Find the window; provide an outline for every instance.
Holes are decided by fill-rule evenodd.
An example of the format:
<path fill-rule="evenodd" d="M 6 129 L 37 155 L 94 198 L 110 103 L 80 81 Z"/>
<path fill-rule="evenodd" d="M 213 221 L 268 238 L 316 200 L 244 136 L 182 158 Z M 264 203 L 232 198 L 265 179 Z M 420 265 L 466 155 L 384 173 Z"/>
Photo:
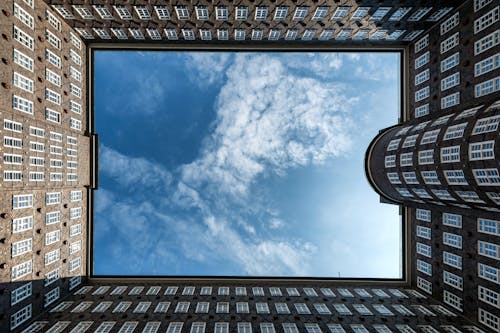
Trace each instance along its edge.
<path fill-rule="evenodd" d="M 441 79 L 441 91 L 444 91 L 457 85 L 460 83 L 460 73 L 458 72 Z"/>
<path fill-rule="evenodd" d="M 365 305 L 361 304 L 352 304 L 353 307 L 359 314 L 364 315 L 373 315 L 373 314 Z"/>
<path fill-rule="evenodd" d="M 313 305 L 316 311 L 320 314 L 331 314 L 330 310 L 328 308 L 325 304 L 321 303 L 316 303 Z"/>
<path fill-rule="evenodd" d="M 13 76 L 13 84 L 14 86 L 31 93 L 33 93 L 34 87 L 34 81 L 14 71 Z"/>
<path fill-rule="evenodd" d="M 403 188 L 396 188 L 396 189 L 399 193 L 401 196 L 406 197 L 410 197 L 410 198 L 414 196 L 408 191 L 410 190 Z"/>
<path fill-rule="evenodd" d="M 312 40 L 312 39 L 316 33 L 316 29 L 306 29 L 303 34 L 302 39 L 303 40 Z"/>
<path fill-rule="evenodd" d="M 164 295 L 175 295 L 177 293 L 178 287 L 174 286 L 170 286 L 166 288 Z"/>
<path fill-rule="evenodd" d="M 360 324 L 351 324 L 350 326 L 353 332 L 354 333 L 369 333 L 369 332 L 365 327 L 364 325 Z"/>
<path fill-rule="evenodd" d="M 417 287 L 432 295 L 432 283 L 420 277 L 417 277 Z"/>
<path fill-rule="evenodd" d="M 498 260 L 500 260 L 500 246 L 496 244 L 491 243 L 482 241 L 478 241 L 478 253 L 481 255 L 492 258 Z"/>
<path fill-rule="evenodd" d="M 27 113 L 32 115 L 33 113 L 33 102 L 30 101 L 21 97 L 14 95 L 13 96 L 13 109 L 22 112 Z"/>
<path fill-rule="evenodd" d="M 237 332 L 240 333 L 252 333 L 252 328 L 251 323 L 247 322 L 238 322 L 237 327 Z"/>
<path fill-rule="evenodd" d="M 370 9 L 370 7 L 358 7 L 351 17 L 351 20 L 360 20 L 364 18 L 368 13 Z"/>
<path fill-rule="evenodd" d="M 32 305 L 30 304 L 11 315 L 10 320 L 10 326 L 11 330 L 19 326 L 31 318 L 32 314 Z"/>
<path fill-rule="evenodd" d="M 477 219 L 478 227 L 478 231 L 482 233 L 500 236 L 500 221 L 491 220 L 489 219 L 479 218 Z"/>
<path fill-rule="evenodd" d="M 415 59 L 415 69 L 417 69 L 427 64 L 430 60 L 430 53 L 428 50 L 427 52 Z"/>
<path fill-rule="evenodd" d="M 75 224 L 77 225 L 70 226 L 70 237 L 73 237 L 77 235 L 81 234 L 81 224 Z"/>
<path fill-rule="evenodd" d="M 478 160 L 482 160 L 493 159 L 494 157 L 494 140 L 490 140 L 492 141 L 487 141 L 469 144 L 469 158 L 471 161 Z"/>
<path fill-rule="evenodd" d="M 229 323 L 225 322 L 216 322 L 214 326 L 214 333 L 229 333 Z"/>
<path fill-rule="evenodd" d="M 449 147 L 441 148 L 441 162 L 444 163 L 456 162 L 460 162 L 460 146 L 453 146 Z"/>
<path fill-rule="evenodd" d="M 256 303 L 256 312 L 260 314 L 266 314 L 270 313 L 269 308 L 267 303 Z"/>
<path fill-rule="evenodd" d="M 383 315 L 393 315 L 393 314 L 388 308 L 383 305 L 379 304 L 373 304 L 373 308 L 380 314 Z"/>
<path fill-rule="evenodd" d="M 430 89 L 429 86 L 427 86 L 415 92 L 415 102 L 418 102 L 425 99 L 429 97 L 430 93 Z"/>
<path fill-rule="evenodd" d="M 421 145 L 426 144 L 432 143 L 436 142 L 439 132 L 440 134 L 440 129 L 436 129 L 438 130 L 434 130 L 425 132 L 420 142 Z"/>
<path fill-rule="evenodd" d="M 45 96 L 46 100 L 58 105 L 62 104 L 61 103 L 61 95 L 48 88 L 46 88 L 45 92 Z M 46 119 L 55 122 L 60 123 L 60 113 L 46 108 Z"/>
<path fill-rule="evenodd" d="M 46 50 L 45 57 L 48 62 L 54 66 L 58 68 L 61 68 L 61 58 L 51 51 L 47 49 Z"/>
<path fill-rule="evenodd" d="M 13 57 L 14 63 L 15 63 L 27 70 L 33 72 L 34 60 L 30 57 L 29 57 L 23 53 L 14 48 L 13 53 Z"/>
<path fill-rule="evenodd" d="M 274 287 L 273 287 L 269 288 L 269 289 L 271 296 L 282 296 L 282 292 L 281 292 L 280 288 Z"/>
<path fill-rule="evenodd" d="M 57 37 L 51 32 L 47 29 L 46 30 L 46 40 L 54 47 L 59 50 L 61 49 L 61 40 Z"/>
<path fill-rule="evenodd" d="M 466 179 L 462 170 L 444 170 L 444 173 L 447 180 L 448 184 L 453 185 L 466 185 L 468 184 Z"/>
<path fill-rule="evenodd" d="M 500 309 L 500 294 L 494 291 L 480 285 L 479 284 L 478 289 L 479 300 L 494 306 Z"/>
<path fill-rule="evenodd" d="M 308 333 L 322 333 L 322 332 L 318 324 L 314 323 L 305 323 L 304 325 L 307 332 Z"/>
<path fill-rule="evenodd" d="M 415 314 L 403 305 L 392 305 L 393 307 L 398 313 L 403 315 L 404 316 L 414 316 Z"/>
<path fill-rule="evenodd" d="M 417 259 L 417 270 L 427 275 L 432 276 L 432 265 L 426 262 L 419 259 Z"/>
<path fill-rule="evenodd" d="M 331 289 L 329 288 L 320 288 L 321 291 L 324 296 L 331 297 L 335 297 L 335 295 Z"/>
<path fill-rule="evenodd" d="M 307 7 L 297 7 L 294 14 L 293 19 L 294 20 L 302 20 L 307 16 L 309 8 Z"/>
<path fill-rule="evenodd" d="M 371 15 L 370 20 L 374 21 L 378 21 L 382 20 L 385 15 L 391 10 L 391 7 L 380 7 Z"/>
<path fill-rule="evenodd" d="M 32 294 L 32 284 L 33 283 L 29 282 L 11 291 L 11 306 L 12 306 L 31 296 Z"/>
<path fill-rule="evenodd" d="M 82 64 L 82 61 L 80 56 L 74 50 L 70 50 L 70 58 L 75 64 L 80 65 Z"/>
<path fill-rule="evenodd" d="M 279 314 L 289 314 L 290 312 L 288 307 L 286 303 L 275 303 L 276 312 Z"/>
<path fill-rule="evenodd" d="M 299 292 L 298 292 L 297 288 L 286 288 L 286 289 L 288 296 L 300 296 Z"/>
<path fill-rule="evenodd" d="M 500 14 L 500 7 L 498 6 L 491 10 L 474 21 L 474 34 L 476 34 L 490 26 L 499 20 Z"/>
<path fill-rule="evenodd" d="M 132 306 L 132 302 L 121 302 L 113 309 L 113 313 L 119 312 L 123 312 L 127 311 L 130 306 L 131 304 Z"/>
<path fill-rule="evenodd" d="M 156 313 L 166 313 L 168 310 L 170 306 L 170 302 L 159 302 L 156 307 L 154 311 Z"/>
<path fill-rule="evenodd" d="M 428 69 L 426 69 L 415 76 L 415 85 L 418 85 L 428 80 L 429 80 L 430 76 L 430 70 Z"/>
<path fill-rule="evenodd" d="M 482 53 L 494 47 L 500 43 L 500 30 L 497 30 L 493 32 L 482 38 L 474 43 L 474 55 L 477 55 Z"/>
<path fill-rule="evenodd" d="M 495 116 L 478 119 L 473 129 L 472 135 L 480 134 L 489 132 L 493 132 L 497 130 L 499 122 L 500 122 L 500 114 L 499 116 Z"/>
<path fill-rule="evenodd" d="M 422 171 L 421 174 L 423 179 L 426 184 L 440 184 L 439 178 L 438 177 L 436 171 Z"/>
<path fill-rule="evenodd" d="M 268 7 L 266 6 L 257 6 L 255 9 L 255 20 L 264 20 L 267 18 L 268 12 Z"/>
<path fill-rule="evenodd" d="M 282 325 L 284 333 L 299 333 L 299 331 L 295 323 L 283 323 Z"/>
<path fill-rule="evenodd" d="M 45 245 L 50 245 L 59 241 L 60 241 L 60 238 L 61 234 L 60 230 L 56 230 L 51 232 L 46 233 L 45 238 Z"/>
<path fill-rule="evenodd" d="M 227 302 L 218 302 L 216 308 L 216 313 L 229 313 L 229 303 Z"/>
<path fill-rule="evenodd" d="M 60 295 L 60 289 L 61 288 L 57 287 L 48 292 L 44 295 L 44 307 L 47 307 L 58 299 L 59 299 Z"/>
<path fill-rule="evenodd" d="M 459 228 L 463 227 L 462 226 L 462 216 L 460 215 L 448 213 L 443 213 L 442 217 L 443 221 L 443 225 Z"/>
<path fill-rule="evenodd" d="M 455 27 L 458 26 L 459 22 L 459 13 L 457 12 L 448 19 L 445 21 L 440 25 L 440 29 L 441 35 L 444 35 Z"/>
<path fill-rule="evenodd" d="M 479 310 L 478 316 L 479 318 L 479 322 L 494 330 L 498 331 L 500 327 L 500 317 L 494 315 L 487 311 L 483 309 L 479 308 L 478 310 Z"/>
<path fill-rule="evenodd" d="M 434 162 L 434 156 L 433 158 L 434 151 L 432 150 L 425 150 L 423 151 L 419 151 L 418 155 L 418 159 L 419 165 L 433 164 Z"/>
<path fill-rule="evenodd" d="M 444 232 L 443 233 L 443 244 L 444 244 L 460 249 L 462 248 L 462 237 L 458 235 L 450 233 Z"/>
<path fill-rule="evenodd" d="M 396 165 L 396 155 L 387 155 L 389 156 L 385 156 L 385 167 L 387 168 L 391 167 L 395 167 Z"/>
<path fill-rule="evenodd" d="M 204 333 L 205 331 L 206 323 L 204 322 L 193 322 L 191 326 L 191 328 L 190 333 Z"/>
<path fill-rule="evenodd" d="M 429 258 L 433 257 L 432 256 L 432 251 L 430 246 L 418 242 L 416 243 L 417 247 L 417 253 Z"/>
<path fill-rule="evenodd" d="M 80 258 L 76 258 L 72 260 L 70 260 L 69 265 L 69 270 L 70 272 L 74 271 L 79 268 L 80 268 L 81 264 L 81 260 Z"/>
<path fill-rule="evenodd" d="M 106 333 L 110 332 L 113 327 L 114 327 L 115 323 L 114 321 L 105 321 L 101 323 L 94 332 L 95 333 Z"/>
<path fill-rule="evenodd" d="M 444 272 L 443 270 L 443 282 L 457 289 L 462 290 L 463 288 L 463 280 L 461 277 L 449 272 L 445 270 Z"/>
<path fill-rule="evenodd" d="M 500 90 L 500 76 L 498 77 L 497 77 L 475 85 L 475 97 L 481 97 L 492 93 Z"/>
<path fill-rule="evenodd" d="M 456 92 L 456 93 L 451 94 L 441 98 L 441 108 L 443 109 L 451 107 L 459 104 L 460 102 L 460 92 Z"/>
<path fill-rule="evenodd" d="M 133 311 L 133 313 L 146 313 L 150 306 L 151 306 L 151 302 L 139 302 Z"/>
<path fill-rule="evenodd" d="M 412 166 L 413 164 L 413 153 L 402 153 L 404 154 L 400 154 L 400 166 Z"/>
<path fill-rule="evenodd" d="M 443 263 L 461 270 L 462 268 L 462 257 L 460 256 L 449 252 L 443 251 Z"/>
<path fill-rule="evenodd" d="M 33 50 L 34 42 L 33 38 L 23 31 L 16 26 L 14 24 L 13 31 L 14 39 L 31 50 Z"/>
<path fill-rule="evenodd" d="M 237 301 L 236 306 L 237 313 L 249 313 L 249 309 L 248 304 L 247 302 L 238 302 Z"/>
<path fill-rule="evenodd" d="M 500 277 L 499 270 L 496 268 L 480 263 L 478 263 L 478 276 L 484 279 L 500 284 Z"/>
<path fill-rule="evenodd" d="M 413 171 L 411 172 L 403 172 L 403 177 L 405 181 L 406 184 L 417 184 L 419 183 L 417 179 L 417 175 Z"/>
<path fill-rule="evenodd" d="M 32 273 L 32 261 L 30 260 L 25 262 L 24 262 L 14 266 L 11 269 L 11 280 L 13 281 L 19 279 Z"/>
<path fill-rule="evenodd" d="M 33 216 L 25 216 L 27 217 L 22 217 L 13 219 L 12 224 L 12 231 L 13 233 L 17 233 L 25 231 L 30 230 L 33 228 Z"/>
<path fill-rule="evenodd" d="M 225 6 L 216 6 L 216 19 L 224 21 L 228 19 L 228 8 Z"/>
<path fill-rule="evenodd" d="M 60 249 L 56 249 L 45 254 L 45 258 L 44 263 L 45 261 L 45 266 L 47 266 L 59 260 L 60 258 Z"/>
<path fill-rule="evenodd" d="M 479 62 L 475 64 L 475 77 L 479 76 L 492 71 L 496 69 L 500 68 L 500 53 L 498 53 L 494 55 L 484 59 Z"/>
<path fill-rule="evenodd" d="M 234 32 L 234 36 L 235 40 L 245 40 L 246 36 L 246 30 L 244 29 L 235 29 Z"/>
<path fill-rule="evenodd" d="M 279 40 L 279 38 L 281 34 L 281 29 L 272 29 L 269 31 L 269 35 L 268 39 L 271 40 Z"/>
<path fill-rule="evenodd" d="M 295 303 L 294 305 L 296 310 L 298 314 L 309 314 L 311 313 L 309 309 L 305 303 Z"/>
<path fill-rule="evenodd" d="M 342 304 L 333 304 L 333 306 L 337 312 L 341 315 L 352 315 L 352 312 L 348 309 L 346 305 Z"/>
<path fill-rule="evenodd" d="M 13 195 L 13 209 L 19 209 L 28 208 L 33 206 L 33 195 L 31 194 L 23 195 Z"/>
<path fill-rule="evenodd" d="M 288 7 L 286 6 L 278 6 L 280 7 L 276 7 L 275 12 L 274 20 L 282 20 L 286 19 L 286 17 L 288 13 Z"/>
<path fill-rule="evenodd" d="M 454 54 L 441 61 L 441 73 L 442 73 L 458 65 L 459 63 L 459 52 L 458 52 Z"/>
<path fill-rule="evenodd" d="M 405 139 L 403 143 L 402 148 L 406 148 L 415 146 L 417 140 L 418 134 L 417 135 L 413 135 L 409 136 Z"/>
<path fill-rule="evenodd" d="M 29 181 L 43 181 L 45 178 L 45 174 L 42 172 L 29 172 Z"/>
<path fill-rule="evenodd" d="M 491 168 L 493 169 L 473 169 L 473 174 L 478 185 L 485 186 L 498 186 L 499 183 L 500 185 L 500 178 L 498 173 L 498 169 L 497 169 Z"/>

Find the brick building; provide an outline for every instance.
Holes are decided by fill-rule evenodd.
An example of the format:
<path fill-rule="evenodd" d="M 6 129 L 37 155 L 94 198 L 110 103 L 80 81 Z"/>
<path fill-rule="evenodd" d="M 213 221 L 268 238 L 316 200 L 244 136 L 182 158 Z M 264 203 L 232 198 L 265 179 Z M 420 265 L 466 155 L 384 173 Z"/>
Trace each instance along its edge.
<path fill-rule="evenodd" d="M 0 331 L 29 332 L 289 332 L 427 332 L 500 332 L 500 199 L 498 125 L 500 118 L 500 30 L 498 1 L 487 0 L 451 1 L 273 1 L 209 2 L 94 0 L 5 0 L 0 3 L 0 86 L 1 155 L 0 172 L 0 284 Z M 105 48 L 224 49 L 229 48 L 336 50 L 340 49 L 397 50 L 402 51 L 402 122 L 381 132 L 368 148 L 365 165 L 368 179 L 384 201 L 401 205 L 404 212 L 404 277 L 399 280 L 346 280 L 254 279 L 101 277 L 92 275 L 92 222 L 93 192 L 97 186 L 97 139 L 94 132 L 92 101 L 92 49 Z"/>

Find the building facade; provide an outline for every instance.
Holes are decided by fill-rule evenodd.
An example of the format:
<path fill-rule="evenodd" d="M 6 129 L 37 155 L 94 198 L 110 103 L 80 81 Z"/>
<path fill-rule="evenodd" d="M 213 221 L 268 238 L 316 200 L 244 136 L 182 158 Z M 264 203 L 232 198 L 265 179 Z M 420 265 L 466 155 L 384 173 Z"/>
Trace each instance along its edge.
<path fill-rule="evenodd" d="M 0 2 L 0 84 L 1 157 L 0 180 L 0 332 L 311 332 L 444 333 L 500 331 L 500 197 L 498 125 L 500 121 L 500 7 L 497 0 L 446 1 L 330 1 L 208 2 L 96 0 L 5 0 Z M 97 140 L 93 129 L 91 49 L 100 47 L 129 48 L 265 48 L 335 50 L 339 48 L 382 50 L 386 47 L 403 49 L 403 122 L 381 132 L 369 146 L 365 165 L 370 182 L 384 200 L 405 208 L 407 274 L 399 281 L 340 280 L 190 279 L 103 278 L 92 275 L 92 220 L 93 192 L 97 184 Z"/>

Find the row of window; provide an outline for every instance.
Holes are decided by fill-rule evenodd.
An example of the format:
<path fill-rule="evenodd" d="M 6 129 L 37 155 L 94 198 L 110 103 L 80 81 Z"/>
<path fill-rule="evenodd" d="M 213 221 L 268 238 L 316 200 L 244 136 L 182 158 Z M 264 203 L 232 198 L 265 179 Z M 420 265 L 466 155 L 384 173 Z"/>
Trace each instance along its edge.
<path fill-rule="evenodd" d="M 33 264 L 32 260 L 29 260 L 13 266 L 12 265 L 11 272 L 11 280 L 14 281 L 31 274 L 33 271 Z M 57 262 L 60 262 L 60 249 L 56 249 L 45 254 L 44 259 L 44 266 L 49 266 Z M 69 260 L 68 265 L 68 269 L 70 273 L 75 273 L 75 271 L 81 267 L 81 259 L 82 258 L 79 257 Z"/>
<path fill-rule="evenodd" d="M 319 288 L 319 292 L 314 288 L 302 288 L 303 294 L 310 297 L 317 297 L 322 295 L 329 297 L 337 297 L 336 293 L 342 297 L 355 297 L 355 293 L 360 297 L 370 297 L 375 296 L 387 298 L 392 296 L 405 298 L 408 296 L 399 289 L 389 289 L 387 293 L 381 289 L 371 289 L 373 295 L 363 288 L 354 288 L 354 295 L 348 288 L 337 288 L 333 290 L 330 288 Z M 302 296 L 298 288 L 288 288 L 270 287 L 268 290 L 268 295 L 273 296 Z M 233 294 L 230 287 L 217 287 L 217 294 L 221 296 L 227 296 L 231 295 L 242 296 L 247 296 L 248 291 L 247 287 L 234 287 Z M 110 286 L 100 286 L 91 294 L 96 295 L 106 295 L 111 289 L 110 295 L 122 295 L 128 288 L 128 286 L 121 286 L 115 287 L 112 291 Z M 180 294 L 185 296 L 190 295 L 197 295 L 196 286 L 187 286 L 182 288 Z M 178 286 L 167 286 L 163 294 L 171 296 L 176 295 L 180 291 Z M 267 296 L 264 287 L 251 287 L 252 296 Z M 207 296 L 212 295 L 214 288 L 209 286 L 199 288 L 198 294 L 201 296 Z M 128 295 L 140 295 L 145 291 L 145 286 L 135 286 L 129 290 Z M 157 295 L 161 292 L 162 286 L 151 286 L 144 295 Z M 92 286 L 84 286 L 74 294 L 85 294 L 92 290 Z"/>
<path fill-rule="evenodd" d="M 325 332 L 319 324 L 315 323 L 306 323 L 302 324 L 290 323 L 275 324 L 268 322 L 258 324 L 254 330 L 251 322 L 239 322 L 233 327 L 227 322 L 216 322 L 212 324 L 204 322 L 193 322 L 188 329 L 184 322 L 171 322 L 164 326 L 167 333 L 179 333 L 183 332 L 196 333 L 214 332 L 215 333 L 227 333 L 231 332 L 244 333 L 260 332 L 261 333 L 274 333 L 280 330 L 280 326 L 284 333 L 297 333 L 301 332 L 312 333 L 320 333 Z M 410 326 L 406 324 L 398 324 L 394 325 L 395 332 L 385 324 L 373 324 L 371 326 L 375 333 L 390 333 L 394 332 L 405 333 L 416 333 L 416 330 L 425 333 L 437 333 L 441 332 L 450 333 L 460 333 L 464 332 L 479 333 L 485 332 L 474 326 L 464 326 L 463 331 L 452 325 L 441 325 L 438 329 L 430 325 L 420 325 Z M 121 333 L 131 333 L 135 332 L 150 333 L 157 333 L 162 325 L 160 321 L 150 321 L 145 323 L 142 330 L 136 330 L 140 324 L 138 321 L 126 321 L 120 325 L 115 321 L 96 322 L 93 333 L 107 333 L 114 329 Z M 343 324 L 329 323 L 324 325 L 328 332 L 333 333 L 344 333 L 348 332 L 357 333 L 367 333 L 371 332 L 368 325 L 358 324 Z M 73 333 L 80 333 L 89 332 L 95 321 L 80 321 L 68 332 Z M 58 333 L 69 329 L 71 321 L 58 321 L 45 331 L 47 333 Z M 33 333 L 40 332 L 49 323 L 46 321 L 38 321 L 31 324 L 23 333 Z"/>
<path fill-rule="evenodd" d="M 344 40 L 350 38 L 354 40 L 361 40 L 365 39 L 376 40 L 386 39 L 387 40 L 398 40 L 407 30 L 396 30 L 392 32 L 385 29 L 371 30 L 373 29 L 360 29 L 355 32 L 350 28 L 336 30 L 334 29 L 305 29 L 299 37 L 299 29 L 290 29 L 284 30 L 277 28 L 270 29 L 267 33 L 262 29 L 253 29 L 250 31 L 240 28 L 233 29 L 234 40 L 245 40 L 249 38 L 252 40 L 278 40 L 282 39 L 287 40 L 309 40 L 316 39 L 322 41 L 331 39 Z M 144 30 L 137 28 L 130 28 L 127 30 L 120 28 L 110 28 L 110 31 L 104 28 L 92 28 L 95 35 L 101 39 L 109 40 L 113 36 L 119 39 L 127 39 L 131 37 L 138 40 L 143 40 L 147 37 L 153 40 L 163 40 L 162 33 L 155 28 L 148 28 Z M 164 28 L 164 36 L 169 40 L 178 40 L 182 38 L 189 41 L 199 39 L 209 41 L 216 38 L 219 40 L 230 40 L 230 30 L 223 28 L 217 29 L 215 36 L 212 30 L 208 29 L 198 29 L 198 38 L 196 30 L 187 28 L 179 30 L 172 28 Z M 85 39 L 94 39 L 94 34 L 85 28 L 75 28 Z M 407 34 L 403 40 L 408 41 L 416 37 L 416 34 L 423 31 L 418 31 Z"/>
<path fill-rule="evenodd" d="M 13 209 L 20 209 L 33 207 L 33 194 L 22 194 L 18 195 L 13 195 L 12 198 L 13 205 Z M 46 205 L 52 205 L 61 203 L 62 192 L 46 192 L 45 197 L 45 201 Z M 81 200 L 83 192 L 80 190 L 71 190 L 70 193 L 70 202 L 76 202 Z M 70 208 L 70 216 L 73 218 L 81 217 L 82 211 L 82 207 Z"/>
<path fill-rule="evenodd" d="M 386 17 L 391 21 L 399 21 L 412 11 L 413 7 L 402 7 L 394 10 L 390 16 L 391 7 L 379 7 L 374 11 L 369 7 L 362 7 L 352 8 L 348 6 L 337 6 L 331 15 L 330 20 L 337 21 L 345 19 L 356 20 L 369 19 L 373 21 L 379 21 Z M 249 20 L 249 13 L 253 11 L 253 19 L 257 21 L 272 19 L 278 21 L 285 20 L 292 12 L 288 6 L 277 6 L 274 10 L 274 16 L 268 6 L 258 6 L 250 9 L 246 6 L 237 6 L 230 8 L 219 4 L 215 9 L 215 19 L 221 21 L 230 20 L 230 12 L 234 13 L 234 20 Z M 73 10 L 84 19 L 95 19 L 92 9 L 104 20 L 114 19 L 113 10 L 123 20 L 133 20 L 133 12 L 129 9 L 133 8 L 138 18 L 142 20 L 150 20 L 152 16 L 152 8 L 144 5 L 136 5 L 132 7 L 121 5 L 114 5 L 112 9 L 102 5 L 96 5 L 89 7 L 82 5 L 73 5 Z M 152 6 L 158 20 L 173 20 L 169 6 Z M 309 19 L 318 21 L 329 17 L 330 6 L 318 6 Z M 191 20 L 190 8 L 184 5 L 175 5 L 174 9 L 178 20 Z M 210 20 L 210 13 L 207 5 L 198 5 L 193 7 L 197 20 Z M 419 21 L 431 11 L 432 7 L 416 8 L 412 15 L 407 17 L 407 21 Z M 306 6 L 297 6 L 291 19 L 301 21 L 310 15 L 310 8 Z M 453 8 L 444 8 L 436 11 L 428 17 L 427 21 L 437 22 Z M 65 19 L 75 19 L 73 12 L 63 5 L 52 5 Z"/>

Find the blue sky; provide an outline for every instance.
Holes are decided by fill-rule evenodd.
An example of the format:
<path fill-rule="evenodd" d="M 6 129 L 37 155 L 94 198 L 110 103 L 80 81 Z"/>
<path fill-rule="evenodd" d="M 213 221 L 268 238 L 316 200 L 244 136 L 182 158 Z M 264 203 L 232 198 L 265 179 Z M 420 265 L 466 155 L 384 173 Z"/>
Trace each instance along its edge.
<path fill-rule="evenodd" d="M 96 274 L 173 275 L 222 275 L 373 277 L 400 277 L 400 219 L 397 206 L 382 204 L 364 177 L 363 160 L 366 147 L 379 130 L 396 123 L 399 111 L 399 55 L 389 53 L 224 53 L 97 51 L 95 55 L 95 108 L 96 130 L 99 135 L 99 185 L 95 202 L 95 245 L 94 268 Z"/>

